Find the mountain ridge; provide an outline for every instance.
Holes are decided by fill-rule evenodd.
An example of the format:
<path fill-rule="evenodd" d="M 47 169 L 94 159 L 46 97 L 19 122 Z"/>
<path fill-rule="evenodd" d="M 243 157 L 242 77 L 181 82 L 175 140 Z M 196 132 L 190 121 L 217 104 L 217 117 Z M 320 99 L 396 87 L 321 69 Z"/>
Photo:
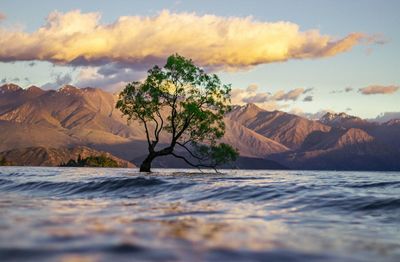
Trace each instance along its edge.
<path fill-rule="evenodd" d="M 343 157 L 358 159 L 357 163 L 346 166 L 350 168 L 362 168 L 364 164 L 367 169 L 384 169 L 385 165 L 391 170 L 398 167 L 393 163 L 400 154 L 400 122 L 394 119 L 382 124 L 368 122 L 360 118 L 342 113 L 330 113 L 323 116 L 318 122 L 281 111 L 267 111 L 254 104 L 248 104 L 243 106 L 234 106 L 232 111 L 225 116 L 226 132 L 221 141 L 230 144 L 238 149 L 241 155 L 240 167 L 245 167 L 247 158 L 249 169 L 255 162 L 251 159 L 275 160 L 278 164 L 271 163 L 272 167 L 280 164 L 287 167 L 305 169 L 315 167 L 326 169 L 346 169 L 345 163 L 338 163 L 337 159 L 347 162 Z M 35 86 L 24 89 L 12 84 L 0 86 L 0 110 L 0 134 L 3 139 L 0 145 L 0 152 L 30 147 L 61 148 L 85 147 L 110 153 L 122 159 L 139 161 L 146 149 L 145 134 L 139 123 L 134 121 L 128 125 L 120 112 L 115 109 L 116 94 L 112 94 L 97 88 L 77 88 L 71 85 L 66 85 L 56 90 L 44 90 Z M 371 158 L 380 161 L 379 165 L 370 165 Z M 160 143 L 167 142 L 168 136 L 162 136 Z M 379 157 L 386 156 L 386 160 Z"/>

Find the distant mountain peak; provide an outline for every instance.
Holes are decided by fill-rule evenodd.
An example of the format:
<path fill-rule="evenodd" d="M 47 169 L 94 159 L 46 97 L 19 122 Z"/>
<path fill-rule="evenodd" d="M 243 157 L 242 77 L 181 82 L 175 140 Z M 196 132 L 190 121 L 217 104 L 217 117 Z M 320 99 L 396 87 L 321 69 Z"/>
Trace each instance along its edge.
<path fill-rule="evenodd" d="M 26 89 L 26 91 L 31 92 L 44 92 L 44 90 L 34 85 L 31 86 Z"/>
<path fill-rule="evenodd" d="M 0 87 L 0 92 L 2 93 L 7 92 L 11 92 L 21 90 L 23 89 L 19 86 L 15 84 L 11 83 L 7 84 L 5 84 L 1 86 Z"/>
<path fill-rule="evenodd" d="M 241 111 L 250 111 L 257 112 L 264 111 L 264 110 L 256 105 L 257 104 L 251 103 L 249 103 L 245 105 L 241 107 L 240 106 Z"/>
<path fill-rule="evenodd" d="M 400 126 L 400 119 L 392 119 L 384 123 L 385 126 Z"/>
<path fill-rule="evenodd" d="M 72 93 L 79 92 L 79 89 L 77 87 L 70 85 L 65 85 L 57 90 L 59 91 L 58 92 L 68 93 Z"/>
<path fill-rule="evenodd" d="M 327 112 L 326 114 L 321 117 L 319 121 L 324 124 L 330 125 L 333 124 L 339 124 L 348 121 L 362 121 L 362 119 L 358 117 L 354 116 L 348 114 L 343 112 L 339 113 Z"/>

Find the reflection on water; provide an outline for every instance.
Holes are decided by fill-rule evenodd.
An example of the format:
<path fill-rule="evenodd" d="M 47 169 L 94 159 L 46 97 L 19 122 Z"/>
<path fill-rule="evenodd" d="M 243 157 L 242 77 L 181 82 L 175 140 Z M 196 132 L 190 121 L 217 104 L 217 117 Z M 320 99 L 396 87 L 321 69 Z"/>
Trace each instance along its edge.
<path fill-rule="evenodd" d="M 113 259 L 129 261 L 266 261 L 400 261 L 400 173 L 261 171 L 229 171 L 225 174 L 200 174 L 169 170 L 145 176 L 128 169 L 18 168 L 17 167 L 0 168 L 0 260 L 41 261 L 109 261 Z"/>

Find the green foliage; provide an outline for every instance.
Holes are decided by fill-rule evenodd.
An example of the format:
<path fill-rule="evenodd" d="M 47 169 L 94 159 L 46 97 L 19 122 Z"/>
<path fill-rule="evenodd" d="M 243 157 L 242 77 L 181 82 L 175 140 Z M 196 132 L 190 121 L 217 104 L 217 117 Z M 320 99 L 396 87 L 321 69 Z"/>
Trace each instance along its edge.
<path fill-rule="evenodd" d="M 77 160 L 71 159 L 65 164 L 60 165 L 62 166 L 75 167 L 119 167 L 118 163 L 114 160 L 104 155 L 96 156 L 90 156 L 86 158 L 81 159 L 81 155 L 79 155 Z"/>
<path fill-rule="evenodd" d="M 8 161 L 7 161 L 5 157 L 1 157 L 3 158 L 0 158 L 0 166 L 12 166 L 13 164 L 12 162 Z"/>
<path fill-rule="evenodd" d="M 230 109 L 230 98 L 231 86 L 223 84 L 216 74 L 208 74 L 202 69 L 194 65 L 192 61 L 176 54 L 169 57 L 166 64 L 163 68 L 156 66 L 149 70 L 147 78 L 142 82 L 133 82 L 127 85 L 120 94 L 116 106 L 129 120 L 138 120 L 145 128 L 149 151 L 148 162 L 156 157 L 173 153 L 174 147 L 177 145 L 189 150 L 187 145 L 196 144 L 208 145 L 209 149 L 215 151 L 211 156 L 216 158 L 214 163 L 220 163 L 234 160 L 237 154 L 236 150 L 228 145 L 218 145 L 217 141 L 224 135 L 225 129 L 223 117 Z M 156 149 L 162 131 L 169 134 L 171 138 L 170 145 L 158 151 Z M 220 157 L 222 151 L 226 151 L 228 157 Z M 190 146 L 192 150 L 199 147 Z"/>
<path fill-rule="evenodd" d="M 197 155 L 193 155 L 194 158 L 200 159 L 206 162 L 211 166 L 217 166 L 226 163 L 235 161 L 236 159 L 239 155 L 238 151 L 233 148 L 229 145 L 224 143 L 214 145 L 210 146 L 198 144 L 192 144 L 192 145 L 196 150 Z"/>

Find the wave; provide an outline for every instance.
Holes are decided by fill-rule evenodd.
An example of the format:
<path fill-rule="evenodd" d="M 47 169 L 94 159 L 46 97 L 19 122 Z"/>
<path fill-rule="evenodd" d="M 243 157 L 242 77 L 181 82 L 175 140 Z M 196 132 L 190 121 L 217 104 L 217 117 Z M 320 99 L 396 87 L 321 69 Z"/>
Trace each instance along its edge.
<path fill-rule="evenodd" d="M 301 207 L 301 211 L 313 211 L 319 209 L 321 209 L 336 213 L 350 213 L 357 212 L 372 213 L 384 211 L 400 212 L 400 197 L 366 196 L 357 196 L 350 193 L 326 193 L 324 194 L 317 194 L 313 195 L 307 194 L 293 199 L 287 203 L 287 207 Z"/>
<path fill-rule="evenodd" d="M 348 187 L 355 188 L 368 188 L 391 187 L 400 187 L 400 181 L 390 181 L 386 182 L 377 182 L 375 183 L 367 182 L 356 184 L 348 185 Z"/>
<path fill-rule="evenodd" d="M 34 181 L 19 183 L 2 179 L 0 182 L 1 189 L 6 191 L 27 192 L 41 195 L 58 196 L 84 195 L 93 196 L 108 196 L 113 195 L 117 197 L 129 197 L 142 196 L 143 194 L 154 193 L 160 193 L 166 191 L 173 191 L 188 187 L 191 184 L 183 183 L 170 183 L 164 180 L 157 178 L 133 177 L 135 178 L 113 178 L 82 182 L 70 182 Z"/>
<path fill-rule="evenodd" d="M 61 176 L 54 174 L 50 176 L 36 174 L 33 179 L 29 171 L 24 178 L 24 172 L 14 172 L 7 174 L 2 174 L 0 180 L 0 191 L 17 192 L 47 197 L 58 197 L 99 198 L 103 197 L 120 198 L 139 198 L 147 196 L 160 196 L 167 201 L 184 199 L 190 202 L 212 201 L 227 202 L 257 202 L 264 204 L 277 203 L 277 208 L 295 208 L 304 211 L 312 211 L 318 209 L 329 210 L 333 212 L 372 212 L 383 210 L 400 211 L 400 198 L 395 195 L 376 194 L 378 195 L 359 194 L 361 190 L 370 188 L 379 191 L 386 192 L 388 187 L 398 190 L 400 181 L 371 182 L 346 181 L 336 180 L 332 183 L 321 180 L 312 182 L 304 181 L 297 183 L 293 181 L 277 180 L 271 182 L 272 176 L 236 176 L 208 174 L 202 174 L 174 173 L 167 175 L 134 176 L 130 175 L 114 176 L 93 176 L 90 172 L 70 177 L 68 173 Z M 196 187 L 187 191 L 182 191 L 190 187 Z M 348 188 L 356 188 L 360 190 L 352 190 Z"/>

